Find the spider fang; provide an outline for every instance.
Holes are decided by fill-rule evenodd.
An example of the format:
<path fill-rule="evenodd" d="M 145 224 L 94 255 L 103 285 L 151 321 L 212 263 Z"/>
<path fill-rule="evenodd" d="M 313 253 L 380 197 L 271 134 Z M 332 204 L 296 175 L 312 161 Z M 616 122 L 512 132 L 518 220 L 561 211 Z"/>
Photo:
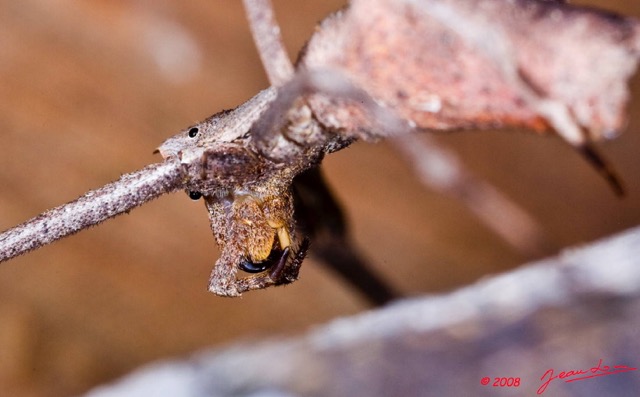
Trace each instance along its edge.
<path fill-rule="evenodd" d="M 277 263 L 276 269 L 284 267 L 289 256 L 290 250 L 288 246 L 283 250 L 275 249 L 271 251 L 270 255 L 263 261 L 255 263 L 248 260 L 245 260 L 239 263 L 238 267 L 243 271 L 249 273 L 259 273 L 263 272 L 272 267 Z"/>

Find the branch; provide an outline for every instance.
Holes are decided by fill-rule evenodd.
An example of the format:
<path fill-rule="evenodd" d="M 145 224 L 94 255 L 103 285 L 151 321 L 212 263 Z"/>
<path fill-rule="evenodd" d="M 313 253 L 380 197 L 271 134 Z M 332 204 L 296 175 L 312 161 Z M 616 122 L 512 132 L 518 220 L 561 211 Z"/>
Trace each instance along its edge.
<path fill-rule="evenodd" d="M 277 24 L 270 0 L 243 0 L 244 5 L 252 34 L 256 46 L 269 80 L 272 86 L 278 87 L 290 80 L 294 73 L 294 69 L 285 49 L 281 38 L 279 25 Z"/>
<path fill-rule="evenodd" d="M 494 187 L 476 177 L 465 167 L 455 153 L 439 145 L 427 135 L 419 136 L 414 134 L 396 138 L 391 141 L 414 168 L 414 172 L 422 184 L 438 192 L 452 197 L 460 201 L 490 229 L 519 252 L 532 256 L 538 256 L 551 250 L 552 245 L 545 236 L 543 229 L 533 217 Z"/>
<path fill-rule="evenodd" d="M 611 238 L 490 278 L 450 293 L 401 301 L 384 308 L 333 321 L 305 334 L 294 337 L 240 343 L 181 359 L 152 364 L 120 380 L 90 392 L 87 397 L 107 397 L 125 395 L 150 395 L 169 379 L 174 393 L 191 397 L 218 395 L 233 396 L 251 391 L 257 395 L 278 391 L 279 395 L 307 395 L 342 396 L 355 394 L 370 396 L 404 395 L 444 395 L 448 396 L 501 395 L 495 391 L 508 389 L 511 394 L 536 396 L 550 376 L 542 378 L 552 368 L 556 377 L 561 372 L 585 370 L 581 376 L 604 375 L 615 366 L 639 367 L 640 342 L 637 336 L 640 323 L 640 229 L 636 228 Z M 640 382 L 637 371 L 566 383 L 573 375 L 554 379 L 541 391 L 548 395 L 577 396 L 636 395 Z M 511 377 L 510 387 L 493 387 L 493 381 Z M 490 384 L 480 383 L 484 377 L 490 377 Z"/>
<path fill-rule="evenodd" d="M 4 232 L 0 236 L 0 262 L 2 262 L 40 247 L 99 223 L 135 208 L 166 193 L 172 192 L 182 187 L 180 168 L 176 162 L 171 161 L 163 163 L 150 165 L 138 171 L 124 175 L 119 179 L 98 189 L 88 192 L 74 201 L 49 210 L 26 222 Z"/>
<path fill-rule="evenodd" d="M 350 283 L 353 288 L 360 292 L 374 305 L 379 306 L 401 297 L 401 294 L 394 290 L 385 279 L 375 273 L 374 269 L 370 262 L 361 254 L 352 240 L 346 220 L 340 205 L 325 180 L 319 168 L 312 168 L 295 177 L 293 185 L 295 210 L 298 229 L 312 240 L 311 252 L 331 269 Z"/>

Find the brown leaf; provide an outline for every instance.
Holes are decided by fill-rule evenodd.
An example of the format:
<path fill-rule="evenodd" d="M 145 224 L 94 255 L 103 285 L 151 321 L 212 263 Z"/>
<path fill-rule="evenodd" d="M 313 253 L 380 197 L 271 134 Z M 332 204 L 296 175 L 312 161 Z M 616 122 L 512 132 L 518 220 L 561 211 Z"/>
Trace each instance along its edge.
<path fill-rule="evenodd" d="M 636 69 L 640 44 L 638 21 L 587 8 L 576 7 L 557 2 L 526 0 L 354 0 L 349 8 L 324 21 L 310 42 L 299 64 L 310 70 L 330 70 L 342 73 L 380 102 L 391 108 L 420 129 L 448 130 L 462 128 L 482 128 L 504 126 L 524 126 L 540 131 L 552 128 L 573 145 L 581 145 L 590 140 L 613 136 L 625 123 L 624 107 L 629 96 L 626 82 Z M 338 123 L 348 130 L 357 123 L 346 118 Z"/>

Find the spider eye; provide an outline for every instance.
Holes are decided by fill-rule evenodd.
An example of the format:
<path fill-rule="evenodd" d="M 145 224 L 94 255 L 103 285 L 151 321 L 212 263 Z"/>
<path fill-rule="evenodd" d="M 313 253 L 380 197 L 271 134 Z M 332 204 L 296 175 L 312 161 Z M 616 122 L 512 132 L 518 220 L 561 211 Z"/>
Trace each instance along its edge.
<path fill-rule="evenodd" d="M 192 127 L 188 132 L 188 136 L 192 138 L 196 137 L 199 131 L 200 130 L 196 127 Z"/>
<path fill-rule="evenodd" d="M 203 195 L 199 192 L 195 191 L 188 191 L 189 198 L 193 200 L 199 200 L 202 196 Z"/>

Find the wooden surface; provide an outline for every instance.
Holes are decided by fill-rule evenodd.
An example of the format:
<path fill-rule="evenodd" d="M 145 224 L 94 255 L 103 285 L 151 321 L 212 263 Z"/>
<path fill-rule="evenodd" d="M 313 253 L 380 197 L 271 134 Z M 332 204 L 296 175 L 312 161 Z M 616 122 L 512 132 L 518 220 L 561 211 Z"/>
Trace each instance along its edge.
<path fill-rule="evenodd" d="M 86 0 L 82 1 L 0 1 L 0 229 L 7 228 L 160 158 L 151 153 L 164 139 L 193 122 L 243 102 L 267 84 L 238 0 L 171 2 Z M 53 396 L 77 393 L 128 371 L 145 362 L 237 340 L 299 331 L 330 319 L 368 309 L 365 301 L 340 280 L 311 260 L 302 267 L 301 280 L 291 286 L 246 294 L 236 301 L 217 297 L 206 291 L 209 272 L 218 254 L 202 203 L 189 200 L 183 193 L 160 199 L 127 215 L 0 266 L 0 395 Z M 423 189 L 409 172 L 410 167 L 385 143 L 375 145 L 359 144 L 326 158 L 326 173 L 349 215 L 356 242 L 388 280 L 407 295 L 445 291 L 530 260 L 513 251 L 479 223 L 460 204 Z M 452 146 L 475 173 L 495 184 L 538 218 L 557 247 L 580 244 L 640 223 L 640 147 L 639 120 L 640 100 L 632 100 L 629 127 L 618 139 L 601 145 L 602 151 L 613 161 L 627 184 L 628 198 L 618 201 L 591 168 L 559 140 L 520 132 L 471 132 L 438 136 L 439 141 Z M 287 45 L 293 56 L 312 32 L 316 21 L 342 5 L 343 1 L 281 1 L 275 3 Z M 595 1 L 590 3 L 640 17 L 640 3 Z M 640 92 L 639 79 L 633 82 L 634 92 Z"/>

